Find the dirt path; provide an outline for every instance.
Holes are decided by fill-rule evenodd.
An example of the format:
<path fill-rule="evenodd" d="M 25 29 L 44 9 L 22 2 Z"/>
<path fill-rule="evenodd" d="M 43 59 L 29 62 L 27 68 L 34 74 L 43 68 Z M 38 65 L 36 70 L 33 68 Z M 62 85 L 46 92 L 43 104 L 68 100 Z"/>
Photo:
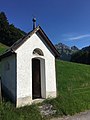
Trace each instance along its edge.
<path fill-rule="evenodd" d="M 54 118 L 50 120 L 90 120 L 90 109 L 89 111 L 83 112 L 82 112 L 79 114 L 77 114 L 73 116 L 69 116 L 61 118 Z"/>

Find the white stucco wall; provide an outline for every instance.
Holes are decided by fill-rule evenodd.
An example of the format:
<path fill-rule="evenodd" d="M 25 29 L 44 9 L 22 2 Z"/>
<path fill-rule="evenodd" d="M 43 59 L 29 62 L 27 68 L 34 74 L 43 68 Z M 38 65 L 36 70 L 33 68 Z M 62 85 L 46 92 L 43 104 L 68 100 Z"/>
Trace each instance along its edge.
<path fill-rule="evenodd" d="M 15 87 L 16 83 L 16 59 L 14 53 L 12 56 L 6 57 L 5 58 L 1 60 L 1 78 L 3 87 L 6 94 L 8 94 L 11 99 L 15 102 L 16 92 L 16 85 Z"/>
<path fill-rule="evenodd" d="M 39 57 L 43 58 L 45 61 L 45 76 L 46 80 L 45 83 L 46 85 L 44 86 L 46 91 L 46 96 L 45 96 L 46 98 L 52 96 L 52 97 L 56 97 L 56 82 L 55 65 L 55 58 L 54 56 L 50 51 L 46 46 L 43 41 L 44 41 L 42 38 L 42 40 L 37 36 L 38 35 L 34 33 L 28 40 L 15 51 L 17 54 L 17 99 L 23 98 L 25 97 L 29 98 L 29 102 L 31 98 L 32 101 L 32 58 Z M 36 48 L 38 48 L 42 50 L 44 54 L 44 56 L 39 56 L 33 55 L 33 50 Z"/>

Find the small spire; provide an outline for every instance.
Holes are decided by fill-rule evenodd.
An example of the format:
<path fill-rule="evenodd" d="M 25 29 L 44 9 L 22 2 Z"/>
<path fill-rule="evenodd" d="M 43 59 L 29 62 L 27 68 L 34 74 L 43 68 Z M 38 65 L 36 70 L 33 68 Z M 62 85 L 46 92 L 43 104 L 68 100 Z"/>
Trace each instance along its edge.
<path fill-rule="evenodd" d="M 36 27 L 36 18 L 33 18 L 33 31 Z"/>

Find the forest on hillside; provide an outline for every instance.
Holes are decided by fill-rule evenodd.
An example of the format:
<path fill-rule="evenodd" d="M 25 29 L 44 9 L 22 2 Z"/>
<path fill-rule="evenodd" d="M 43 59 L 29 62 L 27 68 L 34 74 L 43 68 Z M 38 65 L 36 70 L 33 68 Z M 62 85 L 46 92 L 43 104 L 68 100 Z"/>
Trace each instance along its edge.
<path fill-rule="evenodd" d="M 71 58 L 71 62 L 74 62 L 86 64 L 90 64 L 90 46 L 86 47 L 84 47 L 84 48 L 72 54 Z"/>
<path fill-rule="evenodd" d="M 0 12 L 0 43 L 2 43 L 8 46 L 10 46 L 16 41 L 22 37 L 26 34 L 25 32 L 17 28 L 12 24 L 9 24 L 8 20 L 4 12 Z"/>

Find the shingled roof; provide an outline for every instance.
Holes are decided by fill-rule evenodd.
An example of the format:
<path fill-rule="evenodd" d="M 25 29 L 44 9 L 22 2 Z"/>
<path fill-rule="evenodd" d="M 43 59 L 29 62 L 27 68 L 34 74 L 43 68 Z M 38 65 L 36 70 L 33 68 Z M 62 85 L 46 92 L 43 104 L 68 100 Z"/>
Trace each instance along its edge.
<path fill-rule="evenodd" d="M 57 51 L 55 47 L 49 39 L 45 33 L 39 25 L 38 27 L 37 27 L 26 35 L 14 43 L 5 53 L 0 56 L 0 60 L 1 59 L 5 57 L 12 55 L 10 54 L 15 54 L 15 52 L 23 43 L 35 33 L 39 33 L 41 36 L 45 41 L 52 51 L 54 52 L 55 56 L 55 57 L 59 57 L 60 55 L 58 51 Z"/>

